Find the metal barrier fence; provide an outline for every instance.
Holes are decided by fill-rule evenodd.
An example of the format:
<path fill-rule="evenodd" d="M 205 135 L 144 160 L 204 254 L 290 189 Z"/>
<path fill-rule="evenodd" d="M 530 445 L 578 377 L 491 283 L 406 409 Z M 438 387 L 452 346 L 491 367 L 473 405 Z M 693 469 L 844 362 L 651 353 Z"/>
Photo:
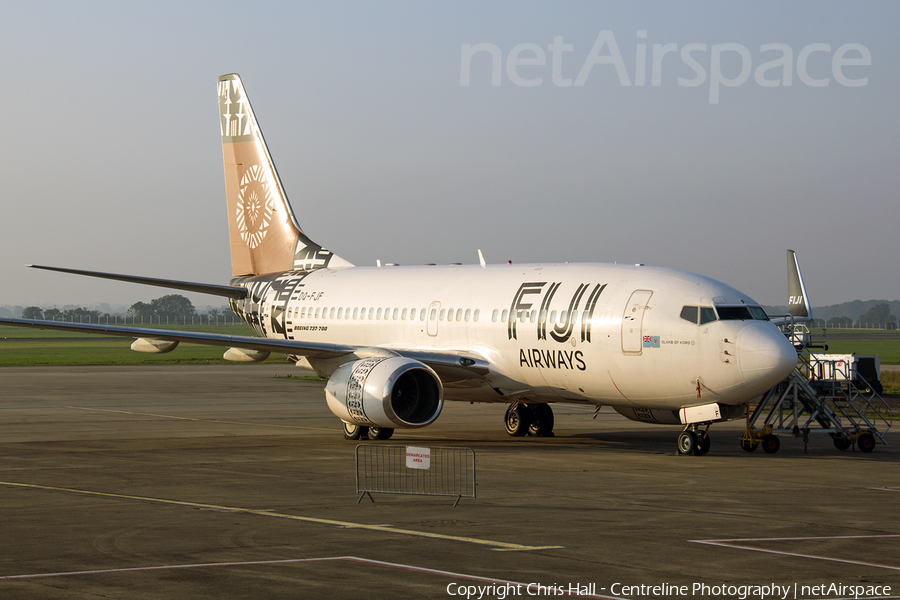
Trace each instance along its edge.
<path fill-rule="evenodd" d="M 356 472 L 357 490 L 360 494 L 358 504 L 366 494 L 373 501 L 372 492 L 400 494 L 409 494 L 443 496 L 456 496 L 455 507 L 462 497 L 475 499 L 476 495 L 475 464 L 475 454 L 473 449 L 460 447 L 420 447 L 374 444 L 359 444 L 356 448 Z"/>

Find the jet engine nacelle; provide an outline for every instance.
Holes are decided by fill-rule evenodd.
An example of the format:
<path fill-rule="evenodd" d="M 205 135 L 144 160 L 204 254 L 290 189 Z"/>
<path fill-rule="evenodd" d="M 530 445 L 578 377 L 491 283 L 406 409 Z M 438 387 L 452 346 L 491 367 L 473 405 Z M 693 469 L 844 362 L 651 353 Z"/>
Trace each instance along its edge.
<path fill-rule="evenodd" d="M 371 357 L 342 365 L 331 376 L 325 388 L 326 397 L 329 409 L 343 421 L 359 425 L 392 428 L 414 428 L 426 426 L 434 422 L 441 412 L 443 401 L 443 387 L 437 375 L 430 367 L 416 360 L 400 357 Z"/>
<path fill-rule="evenodd" d="M 131 345 L 131 350 L 144 353 L 150 353 L 159 354 L 171 352 L 179 345 L 179 341 L 169 341 L 150 338 L 137 338 Z"/>

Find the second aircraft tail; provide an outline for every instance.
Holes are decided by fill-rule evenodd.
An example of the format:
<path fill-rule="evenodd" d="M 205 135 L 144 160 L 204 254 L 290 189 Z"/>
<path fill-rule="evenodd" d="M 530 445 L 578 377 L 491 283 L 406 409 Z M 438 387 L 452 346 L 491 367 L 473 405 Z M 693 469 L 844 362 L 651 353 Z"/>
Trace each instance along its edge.
<path fill-rule="evenodd" d="M 336 268 L 353 266 L 309 239 L 302 231 L 294 215 L 239 76 L 235 73 L 219 77 L 218 92 L 233 276 L 255 275 L 292 270 L 310 270 L 328 267 Z"/>

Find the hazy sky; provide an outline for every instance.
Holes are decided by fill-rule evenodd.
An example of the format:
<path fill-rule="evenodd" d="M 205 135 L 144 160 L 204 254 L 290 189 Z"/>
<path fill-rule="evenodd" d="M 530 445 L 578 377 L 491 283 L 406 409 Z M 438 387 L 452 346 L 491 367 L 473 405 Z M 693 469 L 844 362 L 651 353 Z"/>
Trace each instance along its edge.
<path fill-rule="evenodd" d="M 489 262 L 616 261 L 683 268 L 722 280 L 767 304 L 786 304 L 785 248 L 797 250 L 813 304 L 900 297 L 897 266 L 900 64 L 900 4 L 893 2 L 490 3 L 188 2 L 4 3 L 0 23 L 4 131 L 0 172 L 4 183 L 0 227 L 0 304 L 128 304 L 170 293 L 164 290 L 24 269 L 33 263 L 217 283 L 227 282 L 230 272 L 216 84 L 219 74 L 240 72 L 299 221 L 311 238 L 356 264 L 476 262 L 479 247 Z M 216 297 L 190 296 L 199 304 L 220 304 Z"/>

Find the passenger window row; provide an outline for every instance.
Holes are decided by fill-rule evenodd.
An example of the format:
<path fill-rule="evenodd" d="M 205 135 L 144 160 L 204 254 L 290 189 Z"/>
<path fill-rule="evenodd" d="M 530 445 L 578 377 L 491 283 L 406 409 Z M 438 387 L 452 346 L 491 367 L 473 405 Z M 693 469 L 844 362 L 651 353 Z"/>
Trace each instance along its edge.
<path fill-rule="evenodd" d="M 560 311 L 534 310 L 519 310 L 515 311 L 494 309 L 492 315 L 492 322 L 497 322 L 499 317 L 500 322 L 506 323 L 510 319 L 514 320 L 518 319 L 522 323 L 548 323 L 556 325 L 564 325 L 568 322 L 576 323 L 589 321 L 590 316 L 588 311 L 571 311 L 571 316 L 567 310 Z"/>
<path fill-rule="evenodd" d="M 287 319 L 318 319 L 341 320 L 375 320 L 426 321 L 427 309 L 388 307 L 300 307 L 295 309 L 289 308 L 287 314 Z M 441 309 L 439 316 L 436 309 L 431 310 L 431 320 L 437 319 L 451 321 L 477 322 L 480 315 L 480 309 L 463 309 Z"/>

